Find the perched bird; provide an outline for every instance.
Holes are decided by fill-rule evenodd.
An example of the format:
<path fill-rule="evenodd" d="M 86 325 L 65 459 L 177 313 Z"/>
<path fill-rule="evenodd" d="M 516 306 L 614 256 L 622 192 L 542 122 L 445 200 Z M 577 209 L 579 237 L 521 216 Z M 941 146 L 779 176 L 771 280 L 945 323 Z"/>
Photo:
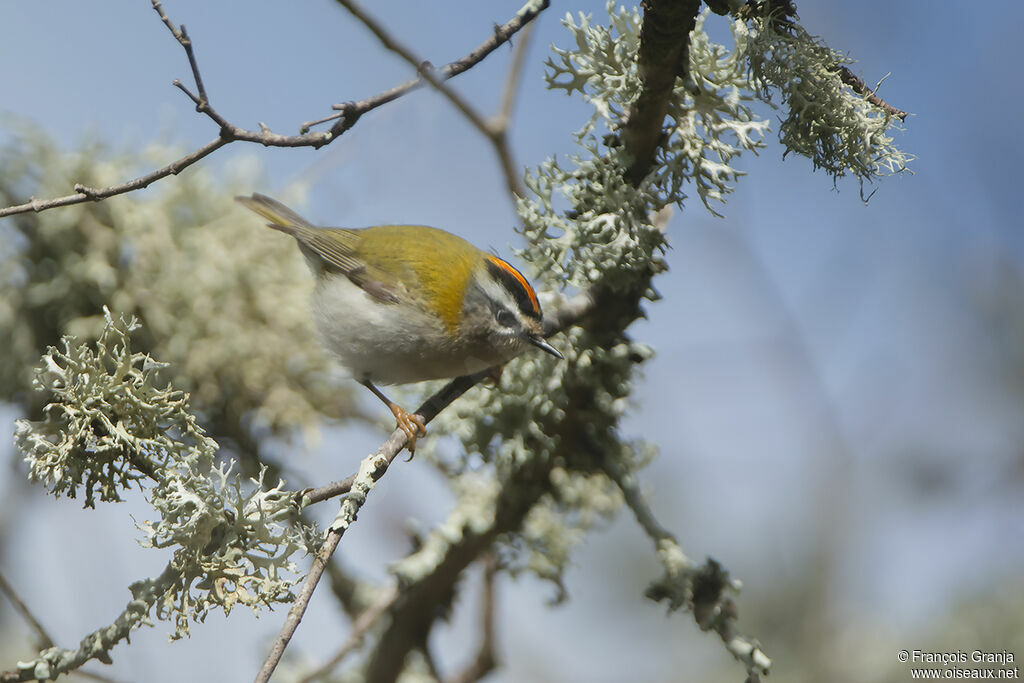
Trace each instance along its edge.
<path fill-rule="evenodd" d="M 359 229 L 316 227 L 278 201 L 260 194 L 235 199 L 268 221 L 268 226 L 293 236 L 317 278 L 311 310 L 323 341 L 356 378 L 386 404 L 407 436 L 410 452 L 414 451 L 416 438 L 425 434 L 425 423 L 419 415 L 411 415 L 385 396 L 374 384 L 400 384 L 465 375 L 501 365 L 533 346 L 561 359 L 562 355 L 542 337 L 542 310 L 531 284 L 509 263 L 442 229 L 413 225 L 385 225 Z"/>

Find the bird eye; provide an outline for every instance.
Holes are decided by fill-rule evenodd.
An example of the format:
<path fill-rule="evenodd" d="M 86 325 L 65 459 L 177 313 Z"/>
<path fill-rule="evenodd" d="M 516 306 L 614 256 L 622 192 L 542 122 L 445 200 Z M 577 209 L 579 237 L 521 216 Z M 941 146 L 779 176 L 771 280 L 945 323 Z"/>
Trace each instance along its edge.
<path fill-rule="evenodd" d="M 497 322 L 504 327 L 514 327 L 518 324 L 515 316 L 510 311 L 502 309 L 496 315 Z"/>

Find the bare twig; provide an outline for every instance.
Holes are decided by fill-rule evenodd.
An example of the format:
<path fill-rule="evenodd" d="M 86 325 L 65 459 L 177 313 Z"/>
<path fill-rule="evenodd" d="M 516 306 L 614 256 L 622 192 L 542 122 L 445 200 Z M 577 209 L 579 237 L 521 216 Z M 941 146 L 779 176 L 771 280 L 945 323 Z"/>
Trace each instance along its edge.
<path fill-rule="evenodd" d="M 522 31 L 516 44 L 512 62 L 509 69 L 501 105 L 494 124 L 498 129 L 506 129 L 511 116 L 525 64 L 525 58 L 533 31 L 533 25 L 529 24 Z"/>
<path fill-rule="evenodd" d="M 377 601 L 358 616 L 352 625 L 352 629 L 342 646 L 326 663 L 299 679 L 299 683 L 312 683 L 327 677 L 334 668 L 351 652 L 360 646 L 365 635 L 376 622 L 379 616 L 389 609 L 399 595 L 397 587 L 392 587 L 382 593 Z"/>
<path fill-rule="evenodd" d="M 430 63 L 416 57 L 410 50 L 397 40 L 391 37 L 381 24 L 372 18 L 352 0 L 335 0 L 370 30 L 384 47 L 398 55 L 415 68 L 424 79 L 444 96 L 484 135 L 490 137 L 491 133 L 490 127 L 468 102 L 442 81 L 444 80 L 434 73 L 434 68 Z"/>
<path fill-rule="evenodd" d="M 54 642 L 49 634 L 41 624 L 35 617 L 11 585 L 6 579 L 2 572 L 0 572 L 0 592 L 5 594 L 15 609 L 22 617 L 36 634 L 40 650 L 55 646 Z"/>
<path fill-rule="evenodd" d="M 176 28 L 164 12 L 159 0 L 152 0 L 152 6 L 163 22 L 185 51 L 193 74 L 193 78 L 199 94 L 197 99 L 193 97 L 197 105 L 197 110 L 208 101 L 205 89 L 194 53 L 191 41 L 183 24 Z M 184 89 L 176 80 L 175 84 Z M 184 91 L 189 94 L 187 90 Z"/>
<path fill-rule="evenodd" d="M 317 149 L 332 142 L 352 127 L 363 114 L 394 100 L 421 85 L 423 80 L 418 78 L 364 100 L 335 105 L 338 113 L 315 122 L 303 124 L 300 135 L 282 135 L 274 133 L 261 123 L 259 131 L 249 130 L 230 123 L 212 107 L 203 84 L 191 41 L 183 27 L 176 27 L 164 12 L 158 1 L 154 0 L 153 5 L 165 25 L 186 52 L 198 94 L 193 93 L 177 79 L 173 84 L 185 93 L 196 106 L 197 111 L 204 114 L 217 124 L 220 133 L 216 139 L 158 169 L 123 183 L 101 188 L 92 188 L 79 183 L 74 186 L 74 194 L 43 200 L 32 198 L 26 202 L 0 209 L 0 218 L 23 213 L 36 212 L 103 199 L 141 189 L 170 175 L 175 175 L 231 142 L 248 142 L 274 147 L 312 147 Z M 470 53 L 438 70 L 441 78 L 447 79 L 462 73 L 476 65 L 538 15 L 548 4 L 546 0 L 530 0 L 512 19 L 496 29 L 490 37 Z M 307 132 L 310 126 L 338 118 L 328 132 Z"/>
<path fill-rule="evenodd" d="M 365 499 L 370 487 L 383 476 L 389 466 L 405 446 L 408 436 L 403 430 L 396 428 L 389 439 L 372 455 L 362 462 L 359 473 L 354 477 L 347 496 L 337 517 L 329 529 L 324 543 L 315 556 L 310 570 L 283 625 L 255 679 L 259 683 L 266 683 L 275 669 L 300 622 L 330 558 Z M 456 378 L 428 399 L 416 412 L 427 424 L 443 409 L 477 383 L 491 374 L 489 370 L 472 375 Z M 361 480 L 366 490 L 355 491 Z"/>
<path fill-rule="evenodd" d="M 492 126 L 495 132 L 495 136 L 492 141 L 506 180 L 506 185 L 513 199 L 525 197 L 525 189 L 522 183 L 521 174 L 516 172 L 516 167 L 508 141 L 508 127 L 525 64 L 525 58 L 532 34 L 532 23 L 523 30 L 517 43 L 506 81 L 502 102 L 497 115 L 492 119 Z"/>
<path fill-rule="evenodd" d="M 507 145 L 505 120 L 501 118 L 491 122 L 484 119 L 469 102 L 444 83 L 446 76 L 435 72 L 433 66 L 414 55 L 411 50 L 390 35 L 383 26 L 371 17 L 353 0 L 336 0 L 373 33 L 384 47 L 398 55 L 417 70 L 420 76 L 451 102 L 465 117 L 492 145 L 498 158 L 511 193 L 516 197 L 524 196 L 525 192 L 518 177 L 511 152 Z M 548 6 L 548 0 L 539 0 L 523 8 L 535 15 Z M 507 105 L 511 107 L 511 97 L 506 90 Z M 517 79 L 513 72 L 511 79 L 513 86 Z M 499 26 L 495 32 L 496 36 L 503 28 Z"/>

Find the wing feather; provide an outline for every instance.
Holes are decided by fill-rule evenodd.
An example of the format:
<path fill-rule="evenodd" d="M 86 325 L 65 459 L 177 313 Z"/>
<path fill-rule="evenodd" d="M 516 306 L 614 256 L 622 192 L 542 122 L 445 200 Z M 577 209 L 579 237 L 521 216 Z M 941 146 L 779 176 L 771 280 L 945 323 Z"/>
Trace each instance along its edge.
<path fill-rule="evenodd" d="M 371 268 L 358 257 L 357 250 L 359 241 L 358 230 L 339 228 L 325 228 L 315 226 L 280 202 L 261 194 L 254 194 L 250 197 L 238 196 L 236 200 L 268 221 L 269 227 L 286 233 L 294 237 L 307 258 L 325 267 L 336 270 L 376 299 L 384 302 L 395 303 L 399 300 L 395 292 L 396 287 L 379 269 Z"/>

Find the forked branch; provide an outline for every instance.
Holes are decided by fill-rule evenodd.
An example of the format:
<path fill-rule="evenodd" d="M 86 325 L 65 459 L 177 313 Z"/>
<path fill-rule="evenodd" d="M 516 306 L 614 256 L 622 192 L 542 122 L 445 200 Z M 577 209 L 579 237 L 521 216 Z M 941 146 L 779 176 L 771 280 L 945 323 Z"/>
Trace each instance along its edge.
<path fill-rule="evenodd" d="M 402 96 L 429 81 L 423 75 L 396 87 L 360 101 L 334 105 L 337 113 L 317 121 L 302 124 L 299 135 L 283 135 L 275 133 L 261 123 L 258 131 L 237 126 L 218 113 L 211 103 L 202 80 L 192 41 L 184 27 L 175 25 L 166 14 L 158 0 L 152 0 L 154 9 L 185 52 L 191 67 L 196 93 L 176 79 L 173 84 L 184 92 L 195 105 L 197 111 L 207 116 L 218 126 L 219 132 L 215 139 L 164 166 L 125 182 L 101 188 L 89 187 L 80 183 L 73 185 L 74 194 L 43 200 L 32 198 L 26 202 L 0 209 L 0 218 L 23 213 L 36 212 L 103 199 L 145 188 L 157 181 L 180 172 L 232 142 L 246 142 L 275 147 L 308 147 L 319 148 L 331 143 L 354 125 L 362 115 Z M 432 72 L 431 77 L 441 82 L 462 73 L 476 65 L 525 26 L 547 7 L 547 0 L 530 0 L 506 23 L 497 27 L 487 40 L 467 55 Z M 331 128 L 323 132 L 308 132 L 312 126 L 337 119 Z"/>

